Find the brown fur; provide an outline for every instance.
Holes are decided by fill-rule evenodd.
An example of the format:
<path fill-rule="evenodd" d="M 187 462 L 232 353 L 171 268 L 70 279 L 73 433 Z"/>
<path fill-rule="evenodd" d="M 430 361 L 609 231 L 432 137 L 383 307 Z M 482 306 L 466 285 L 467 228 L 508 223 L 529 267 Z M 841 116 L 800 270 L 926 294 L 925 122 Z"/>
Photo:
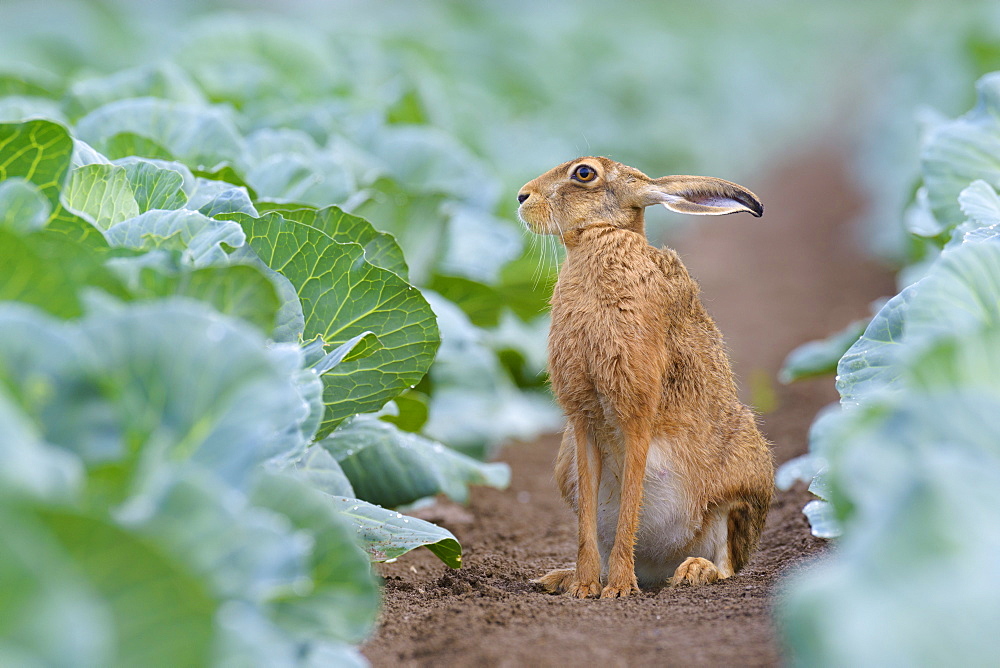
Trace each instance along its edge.
<path fill-rule="evenodd" d="M 741 404 L 720 333 L 702 305 L 698 287 L 673 250 L 651 247 L 644 236 L 644 207 L 657 203 L 687 213 L 710 215 L 747 211 L 759 216 L 763 210 L 754 194 L 739 186 L 716 178 L 682 176 L 651 179 L 637 170 L 605 158 L 586 157 L 565 163 L 527 183 L 519 192 L 521 218 L 538 234 L 558 234 L 568 252 L 552 297 L 552 322 L 549 339 L 549 366 L 552 388 L 568 422 L 556 464 L 556 479 L 562 494 L 578 513 L 578 558 L 575 570 L 554 571 L 539 579 L 550 591 L 566 591 L 575 596 L 623 597 L 638 590 L 635 553 L 659 555 L 658 548 L 685 537 L 682 548 L 668 550 L 663 563 L 669 568 L 679 561 L 670 582 L 700 584 L 729 576 L 744 566 L 757 544 L 770 501 L 773 475 L 771 454 L 750 410 Z M 605 536 L 601 555 L 598 515 L 617 498 L 613 543 Z M 714 562 L 702 556 L 683 558 L 718 544 Z M 644 556 L 644 564 L 658 574 L 656 563 Z M 658 484 L 656 498 L 648 485 Z M 602 570 L 608 575 L 602 589 Z"/>

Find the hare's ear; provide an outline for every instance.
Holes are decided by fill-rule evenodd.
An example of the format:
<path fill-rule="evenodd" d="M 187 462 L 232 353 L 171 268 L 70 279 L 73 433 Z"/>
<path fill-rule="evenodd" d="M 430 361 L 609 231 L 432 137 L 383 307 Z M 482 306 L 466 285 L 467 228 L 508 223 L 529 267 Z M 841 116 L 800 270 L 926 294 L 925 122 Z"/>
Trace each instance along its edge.
<path fill-rule="evenodd" d="M 659 203 L 671 210 L 681 213 L 699 215 L 722 215 L 746 211 L 758 218 L 763 214 L 763 207 L 759 199 L 750 191 L 737 184 L 717 178 L 696 176 L 668 176 L 651 180 L 644 192 L 646 206 Z"/>

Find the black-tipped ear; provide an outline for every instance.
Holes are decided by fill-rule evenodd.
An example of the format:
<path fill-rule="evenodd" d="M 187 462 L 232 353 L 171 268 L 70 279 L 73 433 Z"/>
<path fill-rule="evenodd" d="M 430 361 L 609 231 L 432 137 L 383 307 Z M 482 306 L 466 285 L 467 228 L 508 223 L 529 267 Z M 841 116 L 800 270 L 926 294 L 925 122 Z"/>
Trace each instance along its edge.
<path fill-rule="evenodd" d="M 763 214 L 763 205 L 754 193 L 735 183 L 712 177 L 690 176 L 668 176 L 650 181 L 646 194 L 646 205 L 663 204 L 666 208 L 681 213 L 697 215 L 722 215 L 747 211 L 758 218 Z"/>

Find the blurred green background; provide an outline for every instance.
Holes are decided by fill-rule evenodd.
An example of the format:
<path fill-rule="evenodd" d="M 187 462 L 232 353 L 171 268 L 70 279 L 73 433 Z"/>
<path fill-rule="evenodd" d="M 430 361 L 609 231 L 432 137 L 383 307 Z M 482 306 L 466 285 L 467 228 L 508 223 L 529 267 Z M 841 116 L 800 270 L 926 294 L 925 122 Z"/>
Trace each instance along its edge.
<path fill-rule="evenodd" d="M 3 68 L 36 76 L 40 85 L 58 89 L 87 78 L 149 63 L 177 62 L 203 86 L 254 119 L 303 127 L 304 105 L 312 105 L 313 125 L 343 129 L 346 140 L 357 143 L 359 133 L 378 124 L 424 124 L 440 129 L 479 159 L 485 178 L 479 196 L 496 200 L 498 213 L 509 222 L 513 210 L 511 193 L 526 180 L 564 159 L 582 154 L 604 154 L 656 174 L 706 171 L 744 180 L 795 148 L 829 135 L 855 145 L 857 179 L 878 197 L 879 213 L 902 209 L 915 173 L 919 105 L 953 116 L 970 105 L 975 76 L 1000 65 L 1000 9 L 993 2 L 796 2 L 789 0 L 606 3 L 600 2 L 351 2 L 296 0 L 285 2 L 152 1 L 40 2 L 4 0 L 1 29 Z M 898 254 L 899 236 L 883 230 L 877 237 L 879 251 Z"/>

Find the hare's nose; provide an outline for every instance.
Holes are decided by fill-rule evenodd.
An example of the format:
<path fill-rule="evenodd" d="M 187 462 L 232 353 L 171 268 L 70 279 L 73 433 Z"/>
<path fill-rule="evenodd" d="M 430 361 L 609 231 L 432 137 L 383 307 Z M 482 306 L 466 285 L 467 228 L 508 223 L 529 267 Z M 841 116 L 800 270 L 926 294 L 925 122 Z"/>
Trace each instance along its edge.
<path fill-rule="evenodd" d="M 519 203 L 523 203 L 525 201 L 529 198 L 530 194 L 526 193 L 519 193 L 517 197 Z"/>

